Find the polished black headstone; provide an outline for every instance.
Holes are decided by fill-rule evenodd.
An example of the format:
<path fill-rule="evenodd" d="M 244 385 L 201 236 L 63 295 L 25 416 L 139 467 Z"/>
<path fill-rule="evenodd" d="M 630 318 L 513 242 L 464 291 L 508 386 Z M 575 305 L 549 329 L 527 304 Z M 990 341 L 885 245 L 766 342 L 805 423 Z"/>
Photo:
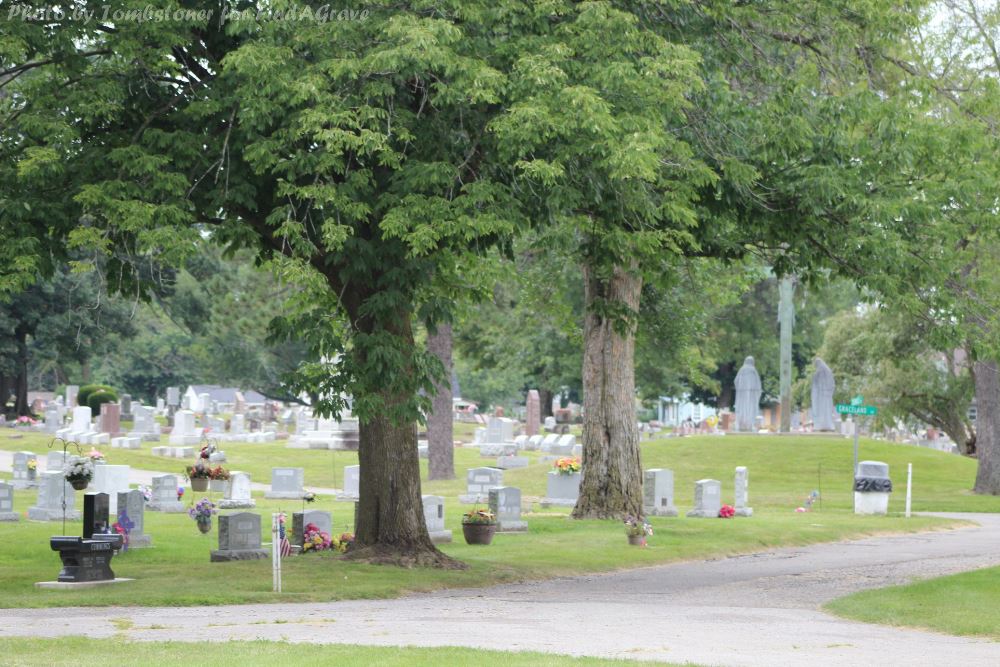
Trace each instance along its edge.
<path fill-rule="evenodd" d="M 58 577 L 59 582 L 85 582 L 114 580 L 115 576 L 110 566 L 113 555 L 122 545 L 122 535 L 97 535 L 92 539 L 68 536 L 50 537 L 51 550 L 58 551 L 62 562 L 62 569 Z"/>
<path fill-rule="evenodd" d="M 83 532 L 83 537 L 88 539 L 92 537 L 96 534 L 101 534 L 106 532 L 109 525 L 109 495 L 105 493 L 97 493 L 84 495 Z"/>

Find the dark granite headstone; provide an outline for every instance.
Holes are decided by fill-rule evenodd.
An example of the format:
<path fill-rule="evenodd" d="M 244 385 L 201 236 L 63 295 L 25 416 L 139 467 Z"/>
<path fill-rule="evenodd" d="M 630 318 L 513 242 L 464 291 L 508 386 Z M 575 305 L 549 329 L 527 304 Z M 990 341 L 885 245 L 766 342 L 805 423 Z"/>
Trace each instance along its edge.
<path fill-rule="evenodd" d="M 244 560 L 268 558 L 269 552 L 261 548 L 261 516 L 250 512 L 240 512 L 232 514 L 219 516 L 218 533 L 219 549 L 211 552 L 210 557 L 210 562 L 221 562 L 235 560 Z"/>
<path fill-rule="evenodd" d="M 94 534 L 101 534 L 107 532 L 109 524 L 109 495 L 105 493 L 97 493 L 95 494 L 85 494 L 84 499 L 84 510 L 83 537 L 86 539 L 92 538 Z"/>
<path fill-rule="evenodd" d="M 50 537 L 50 549 L 59 552 L 63 567 L 58 577 L 58 582 L 86 582 L 114 580 L 115 576 L 110 566 L 113 555 L 122 545 L 122 537 L 118 535 L 98 535 L 91 539 L 69 536 Z"/>

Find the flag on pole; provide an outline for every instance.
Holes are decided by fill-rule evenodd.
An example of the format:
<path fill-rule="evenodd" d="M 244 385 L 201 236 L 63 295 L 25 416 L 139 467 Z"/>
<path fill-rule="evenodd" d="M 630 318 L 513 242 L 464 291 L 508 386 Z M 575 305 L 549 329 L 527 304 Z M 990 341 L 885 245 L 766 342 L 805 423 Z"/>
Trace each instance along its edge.
<path fill-rule="evenodd" d="M 282 514 L 279 520 L 279 538 L 280 542 L 279 547 L 281 557 L 283 558 L 291 555 L 291 546 L 289 541 L 287 538 L 284 515 Z"/>

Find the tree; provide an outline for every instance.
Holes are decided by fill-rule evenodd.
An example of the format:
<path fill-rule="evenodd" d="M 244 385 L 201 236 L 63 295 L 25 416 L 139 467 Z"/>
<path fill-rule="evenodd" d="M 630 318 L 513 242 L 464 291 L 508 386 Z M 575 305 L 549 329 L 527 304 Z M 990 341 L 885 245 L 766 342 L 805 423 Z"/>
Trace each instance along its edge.
<path fill-rule="evenodd" d="M 430 413 L 427 417 L 428 457 L 428 480 L 455 479 L 454 464 L 454 407 L 452 398 L 452 328 L 450 323 L 440 323 L 435 332 L 429 335 L 427 342 L 428 351 L 438 359 L 444 369 L 447 379 L 436 382 Z"/>
<path fill-rule="evenodd" d="M 870 308 L 860 312 L 856 310 L 845 311 L 832 319 L 827 329 L 820 354 L 836 373 L 838 400 L 843 403 L 860 393 L 881 407 L 876 424 L 890 426 L 897 420 L 916 420 L 940 429 L 950 437 L 965 455 L 976 455 L 976 434 L 968 413 L 973 397 L 973 383 L 967 353 L 963 348 L 937 349 L 931 345 L 933 337 L 927 321 L 910 316 L 907 312 Z"/>

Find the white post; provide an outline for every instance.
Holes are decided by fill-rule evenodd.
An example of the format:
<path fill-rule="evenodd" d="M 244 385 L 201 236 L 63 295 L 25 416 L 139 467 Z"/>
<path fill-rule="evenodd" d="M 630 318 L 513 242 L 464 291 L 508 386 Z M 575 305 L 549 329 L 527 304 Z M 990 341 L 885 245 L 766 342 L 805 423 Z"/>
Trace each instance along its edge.
<path fill-rule="evenodd" d="M 280 593 L 282 586 L 281 577 L 280 514 L 274 513 L 272 516 L 272 567 L 273 591 Z"/>
<path fill-rule="evenodd" d="M 911 498 L 912 476 L 912 463 L 908 463 L 907 486 L 906 491 L 905 514 L 906 519 L 911 517 Z"/>

